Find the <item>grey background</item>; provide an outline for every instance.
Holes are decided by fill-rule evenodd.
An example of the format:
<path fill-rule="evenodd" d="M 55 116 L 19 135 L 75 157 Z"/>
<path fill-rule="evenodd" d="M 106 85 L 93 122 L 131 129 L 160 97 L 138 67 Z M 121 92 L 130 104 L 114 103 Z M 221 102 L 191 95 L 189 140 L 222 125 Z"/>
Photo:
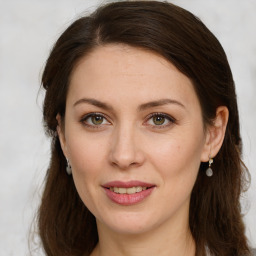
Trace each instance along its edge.
<path fill-rule="evenodd" d="M 49 162 L 50 150 L 49 140 L 45 137 L 41 122 L 42 116 L 41 104 L 44 92 L 39 91 L 41 73 L 46 59 L 53 44 L 63 30 L 77 17 L 84 11 L 89 12 L 104 1 L 68 0 L 12 0 L 6 1 L 0 0 L 0 176 L 0 255 L 28 255 L 28 240 L 32 240 L 28 234 L 33 234 L 33 227 L 30 231 L 30 226 L 33 221 L 40 196 L 44 174 Z M 222 44 L 228 56 L 236 83 L 240 113 L 242 134 L 244 142 L 244 151 L 243 158 L 252 175 L 252 182 L 249 190 L 241 199 L 247 231 L 248 238 L 252 246 L 256 247 L 256 159 L 256 113 L 256 88 L 255 84 L 256 76 L 256 35 L 255 31 L 256 23 L 256 0 L 174 0 L 173 2 L 191 11 L 202 19 L 205 24 L 212 30 Z M 39 256 L 39 251 L 34 254 Z"/>

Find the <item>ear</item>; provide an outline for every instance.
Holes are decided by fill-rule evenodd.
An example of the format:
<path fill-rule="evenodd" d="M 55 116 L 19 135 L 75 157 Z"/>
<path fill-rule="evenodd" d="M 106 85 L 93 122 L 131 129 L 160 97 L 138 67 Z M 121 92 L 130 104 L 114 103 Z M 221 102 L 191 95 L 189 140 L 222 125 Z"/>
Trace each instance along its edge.
<path fill-rule="evenodd" d="M 217 154 L 222 146 L 225 135 L 229 114 L 228 108 L 225 106 L 221 106 L 217 108 L 216 112 L 216 116 L 214 120 L 213 119 L 213 124 L 207 127 L 206 138 L 203 153 L 202 151 L 201 160 L 203 162 L 207 162 L 209 161 L 209 157 L 214 158 Z"/>
<path fill-rule="evenodd" d="M 58 123 L 57 128 L 56 128 L 59 139 L 63 153 L 66 158 L 68 158 L 66 145 L 66 141 L 65 136 L 63 124 L 62 125 L 62 120 L 60 114 L 57 114 L 56 119 Z"/>

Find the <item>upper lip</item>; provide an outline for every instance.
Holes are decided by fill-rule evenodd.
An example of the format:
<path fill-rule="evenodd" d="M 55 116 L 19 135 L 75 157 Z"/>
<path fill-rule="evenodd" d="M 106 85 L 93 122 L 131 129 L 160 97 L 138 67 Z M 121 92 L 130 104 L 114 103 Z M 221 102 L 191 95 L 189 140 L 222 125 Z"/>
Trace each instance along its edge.
<path fill-rule="evenodd" d="M 127 188 L 140 186 L 143 187 L 153 187 L 157 185 L 154 184 L 145 182 L 134 180 L 130 181 L 126 181 L 128 182 L 120 181 L 113 181 L 103 184 L 102 187 L 108 188 L 112 187 L 116 187 Z"/>

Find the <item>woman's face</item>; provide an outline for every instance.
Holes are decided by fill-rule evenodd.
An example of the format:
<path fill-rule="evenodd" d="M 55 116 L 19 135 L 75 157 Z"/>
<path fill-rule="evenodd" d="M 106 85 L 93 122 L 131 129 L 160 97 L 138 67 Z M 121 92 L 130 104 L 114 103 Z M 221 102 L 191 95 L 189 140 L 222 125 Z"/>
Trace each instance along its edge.
<path fill-rule="evenodd" d="M 72 75 L 66 103 L 65 126 L 59 133 L 64 153 L 69 160 L 72 167 L 72 173 L 76 188 L 84 203 L 97 219 L 98 227 L 106 228 L 116 232 L 133 234 L 150 231 L 162 225 L 188 225 L 188 219 L 190 195 L 197 176 L 200 163 L 208 153 L 206 147 L 206 136 L 204 132 L 200 105 L 190 80 L 180 72 L 170 63 L 163 58 L 151 52 L 123 45 L 108 45 L 97 48 L 79 62 Z"/>

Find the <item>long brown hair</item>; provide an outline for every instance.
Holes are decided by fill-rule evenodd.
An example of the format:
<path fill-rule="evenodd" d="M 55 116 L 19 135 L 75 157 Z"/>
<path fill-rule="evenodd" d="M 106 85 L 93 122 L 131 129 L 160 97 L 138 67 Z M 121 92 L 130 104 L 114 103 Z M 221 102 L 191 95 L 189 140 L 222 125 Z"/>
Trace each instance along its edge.
<path fill-rule="evenodd" d="M 227 106 L 230 114 L 225 137 L 222 147 L 214 162 L 214 175 L 210 179 L 205 175 L 206 163 L 201 164 L 196 182 L 191 195 L 190 212 L 190 228 L 196 244 L 196 256 L 205 255 L 206 246 L 213 255 L 229 256 L 250 255 L 245 234 L 245 229 L 242 219 L 239 198 L 246 180 L 247 171 L 241 159 L 241 143 L 236 95 L 231 71 L 223 48 L 215 37 L 199 19 L 189 12 L 177 6 L 166 2 L 150 1 L 123 1 L 104 5 L 88 16 L 80 18 L 70 25 L 57 41 L 52 50 L 45 67 L 42 78 L 42 84 L 46 92 L 43 113 L 46 133 L 52 138 L 52 149 L 50 165 L 46 175 L 45 185 L 38 217 L 38 223 L 40 235 L 45 252 L 48 256 L 65 255 L 90 255 L 98 240 L 95 218 L 88 210 L 79 197 L 72 178 L 66 174 L 66 160 L 61 149 L 59 140 L 56 134 L 56 116 L 59 112 L 64 122 L 66 100 L 70 77 L 72 72 L 79 60 L 99 45 L 114 44 L 120 43 L 149 50 L 158 53 L 172 63 L 192 81 L 202 108 L 204 124 L 210 124 L 214 118 L 218 106 Z"/>

